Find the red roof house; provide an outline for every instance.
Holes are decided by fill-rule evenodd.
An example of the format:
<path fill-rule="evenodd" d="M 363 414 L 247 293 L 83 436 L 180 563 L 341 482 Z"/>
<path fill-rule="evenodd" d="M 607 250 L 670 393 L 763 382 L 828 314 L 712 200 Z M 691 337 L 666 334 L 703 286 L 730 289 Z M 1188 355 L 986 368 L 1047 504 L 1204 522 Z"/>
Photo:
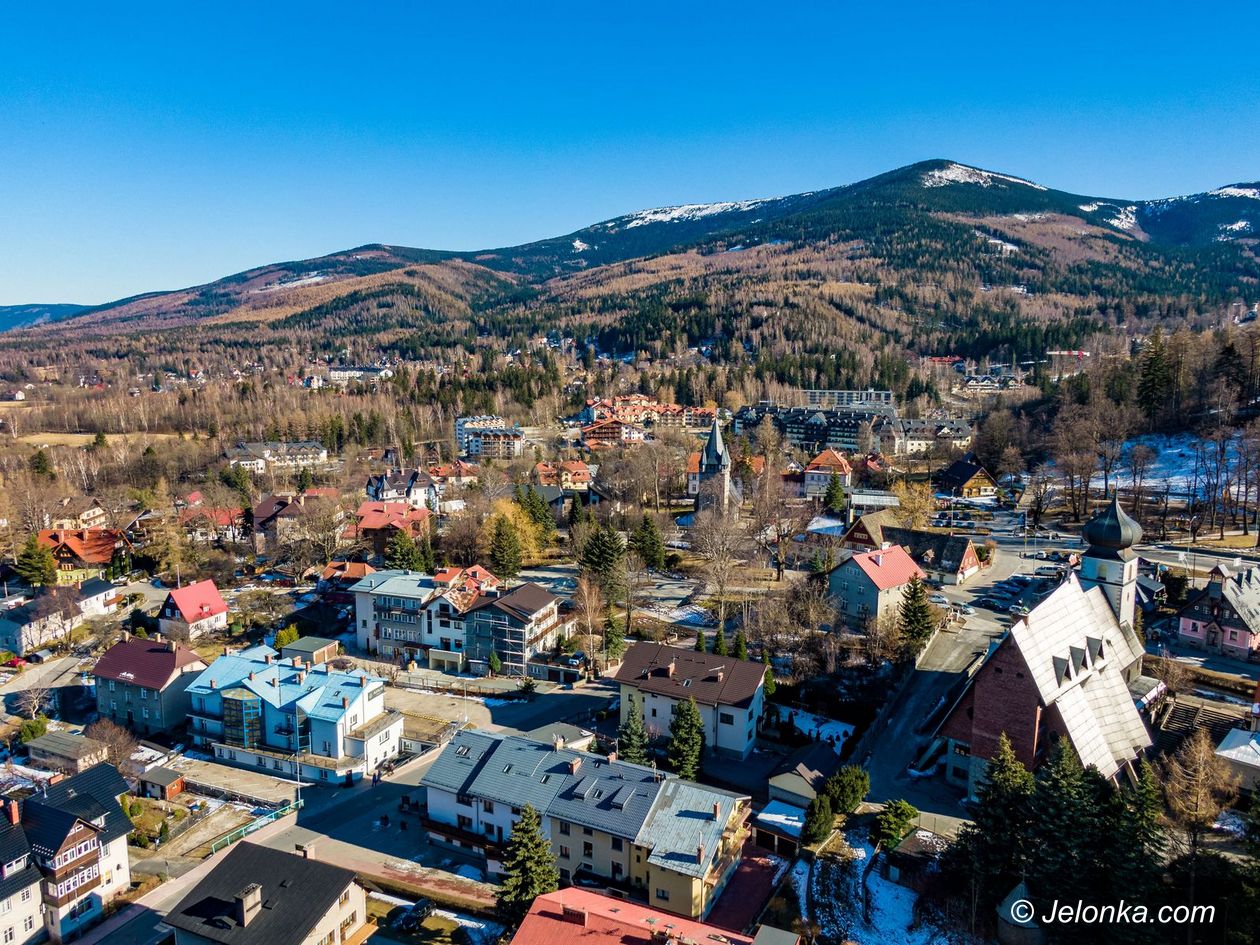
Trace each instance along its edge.
<path fill-rule="evenodd" d="M 580 942 L 584 945 L 655 945 L 664 941 L 752 945 L 752 938 L 717 927 L 653 909 L 627 899 L 614 899 L 577 886 L 538 896 L 512 939 L 512 945 L 555 945 L 559 943 Z"/>
<path fill-rule="evenodd" d="M 159 625 L 162 632 L 176 639 L 192 639 L 211 631 L 225 629 L 227 625 L 228 605 L 223 599 L 213 581 L 204 580 L 170 591 L 159 613 Z"/>
<path fill-rule="evenodd" d="M 103 717 L 143 734 L 167 730 L 185 722 L 189 707 L 186 689 L 207 665 L 196 652 L 159 636 L 153 639 L 133 638 L 125 634 L 122 640 L 109 648 L 98 661 L 95 668 L 98 713 Z"/>
<path fill-rule="evenodd" d="M 828 576 L 829 593 L 836 601 L 839 611 L 850 629 L 863 629 L 871 620 L 877 620 L 894 611 L 903 598 L 905 586 L 915 579 L 924 580 L 925 574 L 901 545 L 894 545 L 885 549 L 855 554 L 839 564 Z"/>

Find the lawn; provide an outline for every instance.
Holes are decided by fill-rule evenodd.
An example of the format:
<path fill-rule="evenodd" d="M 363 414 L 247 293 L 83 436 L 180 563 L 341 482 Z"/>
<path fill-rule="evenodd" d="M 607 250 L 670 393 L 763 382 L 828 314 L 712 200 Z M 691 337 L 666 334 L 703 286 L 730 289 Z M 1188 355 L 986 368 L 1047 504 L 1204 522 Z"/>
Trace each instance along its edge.
<path fill-rule="evenodd" d="M 83 447 L 93 443 L 96 434 L 82 433 L 40 432 L 18 436 L 16 441 L 37 447 L 54 446 Z M 149 440 L 168 440 L 177 438 L 177 434 L 165 433 L 127 433 L 125 434 L 107 434 L 108 439 L 124 438 L 129 441 L 143 443 Z"/>
<path fill-rule="evenodd" d="M 406 911 L 406 907 L 369 896 L 367 904 L 367 913 L 370 921 L 376 921 L 379 930 L 371 937 L 373 941 L 397 942 L 403 945 L 467 945 L 468 939 L 458 922 L 437 914 L 431 914 L 424 920 L 418 932 L 404 932 L 392 927 L 394 921 Z"/>

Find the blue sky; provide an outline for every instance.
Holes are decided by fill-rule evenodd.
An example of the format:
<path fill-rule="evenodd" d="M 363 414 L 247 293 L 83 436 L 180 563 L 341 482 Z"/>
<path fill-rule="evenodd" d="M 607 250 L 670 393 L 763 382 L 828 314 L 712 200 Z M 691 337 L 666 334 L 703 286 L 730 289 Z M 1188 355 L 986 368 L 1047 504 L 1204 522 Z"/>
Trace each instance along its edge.
<path fill-rule="evenodd" d="M 1260 3 L 953 3 L 524 3 L 411 3 L 24 4 L 7 10 L 0 25 L 0 302 L 99 302 L 138 292 L 195 284 L 266 262 L 314 256 L 370 241 L 459 250 L 499 246 L 555 235 L 634 209 L 676 203 L 768 196 L 848 183 L 916 160 L 944 156 L 1091 195 L 1140 198 L 1192 192 L 1260 176 L 1260 72 L 1255 59 Z"/>

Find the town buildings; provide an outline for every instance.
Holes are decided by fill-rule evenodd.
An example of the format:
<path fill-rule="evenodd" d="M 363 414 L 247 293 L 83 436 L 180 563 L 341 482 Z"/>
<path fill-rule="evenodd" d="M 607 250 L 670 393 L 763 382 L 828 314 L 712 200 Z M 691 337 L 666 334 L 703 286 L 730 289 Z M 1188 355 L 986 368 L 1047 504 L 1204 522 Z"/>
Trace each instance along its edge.
<path fill-rule="evenodd" d="M 490 671 L 490 654 L 497 654 L 504 674 L 547 678 L 546 662 L 535 662 L 535 657 L 552 652 L 573 630 L 573 619 L 566 608 L 562 610 L 562 600 L 539 585 L 529 582 L 507 590 L 491 589 L 482 593 L 468 608 L 465 616 L 467 645 L 466 652 L 473 673 L 484 674 Z"/>
<path fill-rule="evenodd" d="M 853 470 L 847 459 L 835 449 L 829 448 L 822 451 L 809 462 L 803 473 L 803 489 L 805 497 L 813 499 L 821 499 L 826 493 L 833 476 L 837 478 L 840 484 L 847 489 L 853 485 Z"/>
<path fill-rule="evenodd" d="M 715 417 L 707 440 L 699 458 L 696 475 L 695 510 L 699 512 L 712 509 L 724 514 L 732 510 L 732 506 L 737 508 L 739 500 L 731 478 L 731 455 L 724 442 L 719 421 Z"/>
<path fill-rule="evenodd" d="M 630 422 L 614 418 L 597 421 L 581 428 L 582 441 L 588 448 L 595 449 L 624 444 L 645 441 L 648 435 L 643 428 Z"/>
<path fill-rule="evenodd" d="M 345 537 L 351 541 L 362 541 L 378 559 L 383 557 L 390 541 L 401 532 L 414 541 L 426 540 L 430 535 L 432 514 L 428 508 L 414 506 L 406 502 L 387 502 L 367 501 L 360 504 L 355 513 L 354 522 L 346 528 Z"/>
<path fill-rule="evenodd" d="M 464 729 L 453 737 L 421 780 L 429 795 L 424 825 L 432 840 L 486 856 L 489 872 L 501 873 L 503 846 L 526 803 L 541 814 L 543 832 L 552 846 L 563 881 L 577 883 L 593 877 L 667 912 L 693 918 L 705 917 L 736 869 L 747 832 L 748 798 L 691 782 L 648 768 L 520 737 Z"/>
<path fill-rule="evenodd" d="M 143 639 L 124 634 L 123 639 L 106 650 L 93 669 L 96 682 L 97 710 L 100 715 L 141 735 L 167 731 L 185 724 L 191 703 L 186 690 L 208 665 L 196 652 L 160 635 L 152 639 Z"/>
<path fill-rule="evenodd" d="M 1251 566 L 1236 572 L 1221 563 L 1212 568 L 1207 586 L 1197 591 L 1193 590 L 1178 616 L 1177 630 L 1180 641 L 1189 646 L 1246 660 L 1260 658 L 1260 568 Z"/>
<path fill-rule="evenodd" d="M 440 493 L 437 483 L 427 472 L 417 468 L 409 470 L 394 470 L 370 476 L 366 484 L 365 493 L 369 499 L 378 503 L 404 503 L 416 508 L 437 509 Z"/>
<path fill-rule="evenodd" d="M 997 486 L 992 476 L 972 458 L 964 458 L 955 461 L 940 474 L 938 481 L 938 491 L 951 496 L 971 499 L 996 496 Z"/>
<path fill-rule="evenodd" d="M 488 429 L 472 431 L 468 437 L 467 455 L 485 460 L 510 460 L 522 456 L 524 447 L 524 434 L 518 429 Z"/>
<path fill-rule="evenodd" d="M 170 591 L 159 612 L 159 627 L 162 633 L 176 640 L 189 641 L 208 634 L 226 630 L 228 623 L 228 606 L 212 580 L 202 580 Z"/>
<path fill-rule="evenodd" d="M 284 442 L 278 441 L 261 441 L 257 442 L 243 442 L 227 451 L 226 456 L 231 466 L 239 466 L 251 472 L 262 473 L 270 469 L 291 469 L 310 468 L 326 465 L 329 461 L 327 449 L 317 441 Z"/>
<path fill-rule="evenodd" d="M 661 734 L 666 732 L 679 703 L 694 699 L 701 714 L 707 748 L 727 757 L 745 758 L 752 752 L 763 709 L 765 666 L 756 662 L 646 642 L 637 642 L 628 648 L 614 677 L 621 689 L 621 717 L 623 721 L 632 712 L 640 714 L 649 733 Z"/>
<path fill-rule="evenodd" d="M 50 549 L 57 564 L 57 583 L 71 584 L 105 576 L 119 555 L 123 554 L 131 546 L 122 531 L 106 528 L 76 528 L 72 529 L 46 529 L 37 533 L 37 542 Z"/>
<path fill-rule="evenodd" d="M 944 584 L 961 585 L 980 571 L 981 564 L 975 545 L 968 536 L 934 532 L 885 525 L 880 528 L 883 543 L 903 547 L 929 580 Z"/>
<path fill-rule="evenodd" d="M 32 857 L 30 843 L 21 825 L 19 801 L 5 799 L 3 803 L 3 813 L 0 817 L 0 871 L 0 938 L 16 945 L 29 945 L 46 939 L 47 935 L 43 921 L 42 876 Z"/>
<path fill-rule="evenodd" d="M 76 774 L 107 761 L 108 745 L 83 736 L 61 731 L 52 731 L 32 740 L 26 746 L 31 762 L 39 768 L 70 774 Z"/>
<path fill-rule="evenodd" d="M 509 429 L 509 423 L 504 417 L 489 415 L 459 417 L 455 420 L 454 433 L 460 455 L 472 455 L 471 450 L 473 434 L 481 432 L 497 430 L 502 431 Z"/>
<path fill-rule="evenodd" d="M 165 916 L 165 922 L 175 929 L 175 945 L 356 945 L 366 939 L 367 909 L 366 894 L 352 870 L 245 841 L 239 843 Z"/>
<path fill-rule="evenodd" d="M 743 406 L 734 415 L 731 428 L 735 435 L 749 434 L 767 417 L 791 446 L 816 453 L 829 448 L 850 454 L 867 452 L 873 447 L 872 424 L 883 417 L 896 417 L 896 406 L 889 404 L 869 403 L 831 408 L 799 407 L 786 407 L 765 403 L 760 403 L 754 406 Z"/>
<path fill-rule="evenodd" d="M 346 781 L 372 774 L 382 763 L 399 754 L 403 717 L 384 706 L 385 681 L 364 671 L 341 672 L 326 664 L 308 665 L 299 658 L 283 661 L 272 647 L 256 646 L 236 654 L 221 656 L 200 673 L 187 690 L 191 699 L 189 734 L 194 744 L 211 752 L 221 761 L 319 781 Z"/>
<path fill-rule="evenodd" d="M 274 555 L 282 553 L 292 544 L 314 534 L 322 534 L 336 531 L 344 520 L 345 514 L 338 504 L 339 492 L 333 488 L 314 488 L 302 493 L 278 493 L 265 496 L 254 506 L 254 550 L 257 555 Z"/>
<path fill-rule="evenodd" d="M 872 432 L 877 449 L 886 454 L 896 456 L 924 454 L 932 452 L 945 453 L 952 451 L 965 451 L 971 448 L 973 440 L 973 430 L 970 424 L 960 418 L 946 417 L 914 418 L 884 417 L 872 424 Z"/>
<path fill-rule="evenodd" d="M 591 469 L 586 463 L 579 460 L 570 460 L 557 462 L 539 462 L 533 467 L 532 476 L 534 482 L 543 487 L 556 487 L 568 492 L 584 492 L 589 489 L 593 478 Z"/>
<path fill-rule="evenodd" d="M 90 618 L 104 616 L 116 611 L 121 601 L 117 588 L 100 578 L 92 578 L 73 585 L 47 588 L 32 598 L 22 595 L 15 595 L 0 603 L 0 647 L 17 655 L 37 651 L 64 638 Z"/>
<path fill-rule="evenodd" d="M 834 568 L 828 575 L 828 593 L 835 600 L 841 617 L 851 629 L 865 629 L 871 621 L 878 621 L 895 612 L 903 600 L 906 585 L 916 579 L 924 579 L 926 575 L 905 550 L 898 544 L 887 548 L 853 554 Z"/>

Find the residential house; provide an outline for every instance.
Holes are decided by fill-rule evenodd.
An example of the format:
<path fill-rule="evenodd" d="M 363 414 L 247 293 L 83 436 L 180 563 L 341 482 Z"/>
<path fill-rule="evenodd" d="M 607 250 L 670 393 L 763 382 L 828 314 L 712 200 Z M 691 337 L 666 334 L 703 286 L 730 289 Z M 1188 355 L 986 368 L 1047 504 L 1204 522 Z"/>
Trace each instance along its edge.
<path fill-rule="evenodd" d="M 108 760 L 108 745 L 83 736 L 61 731 L 52 731 L 30 741 L 26 746 L 32 764 L 37 767 L 69 774 L 76 774 Z"/>
<path fill-rule="evenodd" d="M 212 543 L 220 541 L 235 542 L 244 540 L 246 528 L 245 513 L 242 507 L 222 507 L 210 506 L 199 503 L 178 510 L 179 523 L 192 542 L 199 543 Z"/>
<path fill-rule="evenodd" d="M 969 536 L 885 526 L 881 530 L 884 543 L 902 546 L 929 579 L 945 584 L 960 585 L 980 571 L 980 561 L 975 547 Z"/>
<path fill-rule="evenodd" d="M 364 562 L 342 561 L 330 561 L 319 573 L 316 586 L 318 591 L 327 597 L 348 602 L 354 600 L 350 590 L 366 576 L 377 571 L 374 567 Z"/>
<path fill-rule="evenodd" d="M 748 797 L 685 781 L 657 770 L 520 737 L 465 729 L 455 734 L 421 780 L 429 800 L 423 823 L 431 840 L 486 856 L 488 872 L 502 873 L 502 850 L 525 804 L 531 804 L 541 815 L 543 833 L 551 844 L 563 882 L 597 882 L 617 888 L 664 911 L 691 918 L 705 917 L 737 867 L 747 831 Z"/>
<path fill-rule="evenodd" d="M 454 462 L 429 466 L 427 471 L 437 485 L 439 498 L 444 498 L 447 487 L 452 486 L 463 488 L 474 485 L 479 481 L 480 469 L 477 465 L 460 460 Z"/>
<path fill-rule="evenodd" d="M 167 731 L 184 724 L 191 704 L 187 689 L 207 664 L 196 652 L 160 635 L 150 639 L 134 638 L 124 632 L 123 638 L 105 651 L 94 667 L 98 714 L 141 735 Z"/>
<path fill-rule="evenodd" d="M 339 492 L 336 488 L 313 488 L 301 494 L 281 493 L 266 496 L 253 507 L 255 554 L 273 555 L 282 552 L 291 544 L 304 539 L 313 532 L 336 529 L 344 519 L 344 512 L 338 504 Z"/>
<path fill-rule="evenodd" d="M 479 457 L 484 460 L 508 460 L 520 457 L 523 453 L 524 445 L 524 436 L 521 430 L 515 429 L 497 429 L 475 430 L 468 438 L 468 455 Z"/>
<path fill-rule="evenodd" d="M 172 801 L 187 789 L 184 773 L 169 768 L 158 766 L 146 770 L 137 777 L 137 796 L 166 801 Z"/>
<path fill-rule="evenodd" d="M 1239 792 L 1250 799 L 1254 803 L 1260 783 L 1260 683 L 1257 682 L 1246 728 L 1230 728 L 1219 743 L 1215 753 L 1229 768 L 1238 781 Z"/>
<path fill-rule="evenodd" d="M 163 919 L 175 932 L 175 945 L 357 945 L 367 939 L 374 927 L 368 925 L 366 893 L 351 869 L 244 841 L 235 846 Z"/>
<path fill-rule="evenodd" d="M 872 430 L 878 449 L 885 454 L 898 456 L 925 454 L 934 451 L 964 451 L 970 449 L 973 437 L 973 429 L 965 420 L 947 416 L 922 418 L 883 418 L 874 423 Z"/>
<path fill-rule="evenodd" d="M 828 448 L 816 455 L 806 466 L 804 473 L 804 493 L 807 498 L 820 499 L 826 494 L 833 476 L 839 479 L 840 484 L 846 489 L 851 488 L 853 481 L 853 470 L 847 459 L 834 448 Z"/>
<path fill-rule="evenodd" d="M 636 903 L 576 887 L 567 888 L 538 896 L 512 938 L 511 945 L 557 945 L 561 943 L 580 942 L 584 945 L 663 945 L 674 942 L 703 943 L 717 945 L 753 945 L 753 939 L 745 934 L 734 933 L 727 929 L 692 921 Z M 790 940 L 783 945 L 796 945 Z"/>
<path fill-rule="evenodd" d="M 648 730 L 658 734 L 666 732 L 679 703 L 694 699 L 699 709 L 704 728 L 706 748 L 725 756 L 744 759 L 752 752 L 763 708 L 765 665 L 756 662 L 646 642 L 637 642 L 628 648 L 614 677 L 621 689 L 621 717 L 623 722 L 632 711 L 641 715 Z"/>
<path fill-rule="evenodd" d="M 117 530 L 105 528 L 77 528 L 73 529 L 49 529 L 38 532 L 37 541 L 52 551 L 58 570 L 58 583 L 71 584 L 106 575 L 118 555 L 130 547 L 125 535 Z"/>
<path fill-rule="evenodd" d="M 46 933 L 43 922 L 42 876 L 33 859 L 29 841 L 21 824 L 18 800 L 3 799 L 3 812 L 0 816 L 0 869 L 0 938 L 15 945 L 32 945 L 45 939 Z"/>
<path fill-rule="evenodd" d="M 836 772 L 841 765 L 835 748 L 829 744 L 818 742 L 800 748 L 784 759 L 774 770 L 768 782 L 769 798 L 804 809 L 817 795 L 826 779 Z"/>
<path fill-rule="evenodd" d="M 840 543 L 842 548 L 857 552 L 882 549 L 888 542 L 884 536 L 884 528 L 899 528 L 901 517 L 893 508 L 882 508 L 876 511 L 868 512 L 857 517 L 843 534 Z"/>
<path fill-rule="evenodd" d="M 356 510 L 354 523 L 348 526 L 344 536 L 349 540 L 364 542 L 377 557 L 383 557 L 390 542 L 396 534 L 403 533 L 414 541 L 422 540 L 430 536 L 432 514 L 428 508 L 417 507 L 405 502 L 386 502 L 364 501 Z"/>
<path fill-rule="evenodd" d="M 533 481 L 540 486 L 549 486 L 572 492 L 585 492 L 590 486 L 593 479 L 590 466 L 579 460 L 568 460 L 559 462 L 539 462 L 533 467 L 532 474 Z"/>
<path fill-rule="evenodd" d="M 107 524 L 109 517 L 107 510 L 95 499 L 89 496 L 75 496 L 64 498 L 58 501 L 48 520 L 51 529 L 64 531 L 69 530 L 102 528 Z"/>
<path fill-rule="evenodd" d="M 213 581 L 207 579 L 171 590 L 159 612 L 159 627 L 162 633 L 176 640 L 193 640 L 204 635 L 226 630 L 228 623 L 228 607 Z"/>
<path fill-rule="evenodd" d="M 225 762 L 295 777 L 348 782 L 371 774 L 386 761 L 399 755 L 403 715 L 384 706 L 385 681 L 364 671 L 337 672 L 327 663 L 310 666 L 297 657 L 283 661 L 271 647 L 257 646 L 232 655 L 221 656 L 198 675 L 188 690 L 192 703 L 189 715 L 189 734 L 193 743 Z"/>
<path fill-rule="evenodd" d="M 473 673 L 484 674 L 488 672 L 491 652 L 498 654 L 503 674 L 547 678 L 546 662 L 533 663 L 535 656 L 551 652 L 572 632 L 573 621 L 566 609 L 562 610 L 562 600 L 537 584 L 528 582 L 509 590 L 487 589 L 469 606 L 465 614 L 466 632 L 466 653 Z"/>
<path fill-rule="evenodd" d="M 815 453 L 830 448 L 850 454 L 864 452 L 870 448 L 872 424 L 882 418 L 897 415 L 893 404 L 865 403 L 827 408 L 813 407 L 789 407 L 761 403 L 754 406 L 743 406 L 733 415 L 732 432 L 736 435 L 751 433 L 767 416 L 791 446 Z"/>
<path fill-rule="evenodd" d="M 417 508 L 437 509 L 440 496 L 440 490 L 437 482 L 426 472 L 417 468 L 409 470 L 395 470 L 370 476 L 364 489 L 369 500 L 380 503 L 404 503 Z"/>
<path fill-rule="evenodd" d="M 329 460 L 327 449 L 317 441 L 286 442 L 268 441 L 264 442 L 243 442 L 225 452 L 231 466 L 239 466 L 251 472 L 264 473 L 268 468 L 283 469 L 313 468 L 327 464 Z"/>
<path fill-rule="evenodd" d="M 31 600 L 22 595 L 9 598 L 0 610 L 0 648 L 19 655 L 39 650 L 69 635 L 89 618 L 104 616 L 115 611 L 121 603 L 117 588 L 105 581 L 95 577 L 73 586 L 61 586 L 46 589 Z"/>
<path fill-rule="evenodd" d="M 129 788 L 114 766 L 101 763 L 67 779 L 49 785 L 20 802 L 20 823 L 30 847 L 30 857 L 42 877 L 43 921 L 45 933 L 56 943 L 78 937 L 91 925 L 100 920 L 116 897 L 130 890 L 131 879 L 126 839 L 133 826 L 118 800 Z"/>
<path fill-rule="evenodd" d="M 853 554 L 836 566 L 828 575 L 828 593 L 836 602 L 841 618 L 852 629 L 863 629 L 872 621 L 878 621 L 895 612 L 903 599 L 906 586 L 916 578 L 922 580 L 927 576 L 901 546 L 895 545 L 885 549 Z"/>
<path fill-rule="evenodd" d="M 429 668 L 458 672 L 464 669 L 467 656 L 466 613 L 482 592 L 493 593 L 499 586 L 499 580 L 483 568 L 475 566 L 468 569 L 442 568 L 433 575 L 401 570 L 382 570 L 368 575 L 351 588 L 355 601 L 355 624 L 358 647 L 364 651 L 398 662 L 427 661 Z"/>
<path fill-rule="evenodd" d="M 1219 563 L 1211 570 L 1207 587 L 1193 592 L 1178 616 L 1178 636 L 1181 642 L 1195 648 L 1247 660 L 1260 659 L 1260 567 L 1251 566 L 1236 572 Z"/>
<path fill-rule="evenodd" d="M 997 491 L 996 482 L 990 474 L 972 458 L 963 458 L 956 461 L 939 474 L 938 491 L 952 496 L 964 498 L 978 498 L 994 496 Z"/>
<path fill-rule="evenodd" d="M 354 365 L 330 366 L 328 374 L 328 383 L 343 387 L 355 382 L 367 385 L 372 385 L 380 381 L 389 380 L 394 376 L 394 372 L 390 367 L 383 365 L 358 366 Z"/>
<path fill-rule="evenodd" d="M 1067 738 L 1083 765 L 1095 767 L 1104 777 L 1122 782 L 1136 777 L 1136 765 L 1152 742 L 1128 686 L 1140 673 L 1143 645 L 1131 628 L 1122 625 L 1101 586 L 1085 589 L 1072 572 L 1064 582 L 1026 615 L 1017 619 L 993 648 L 947 712 L 935 734 L 945 742 L 944 765 L 947 780 L 966 787 L 973 796 L 988 761 L 995 756 L 1000 736 L 1006 734 L 1019 760 L 1032 771 L 1043 762 L 1056 738 Z"/>

